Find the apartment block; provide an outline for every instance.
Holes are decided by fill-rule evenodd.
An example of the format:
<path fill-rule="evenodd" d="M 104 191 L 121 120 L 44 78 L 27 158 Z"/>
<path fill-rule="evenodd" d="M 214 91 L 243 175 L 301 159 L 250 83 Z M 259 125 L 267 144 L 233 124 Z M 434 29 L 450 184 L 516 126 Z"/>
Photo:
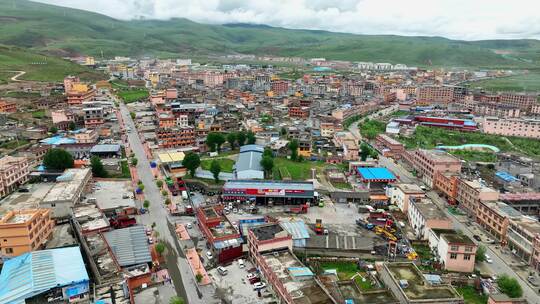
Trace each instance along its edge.
<path fill-rule="evenodd" d="M 497 201 L 500 195 L 499 191 L 492 189 L 483 185 L 479 182 L 475 180 L 474 181 L 470 181 L 463 178 L 459 178 L 457 183 L 457 187 L 456 200 L 461 208 L 471 215 L 475 215 L 480 201 Z"/>
<path fill-rule="evenodd" d="M 419 186 L 415 184 L 410 184 L 400 183 L 391 186 L 387 188 L 386 193 L 390 200 L 391 204 L 398 206 L 403 213 L 407 214 L 409 206 L 409 202 L 411 198 L 415 199 L 419 199 L 425 197 L 425 193 Z"/>
<path fill-rule="evenodd" d="M 540 139 L 540 120 L 534 119 L 504 119 L 493 117 L 485 117 L 483 123 L 483 132 L 489 134 L 493 134 L 507 136 L 516 136 Z"/>
<path fill-rule="evenodd" d="M 502 202 L 484 201 L 480 201 L 477 209 L 476 210 L 476 222 L 482 226 L 490 235 L 494 236 L 497 241 L 501 243 L 501 245 L 506 245 L 507 241 L 507 233 L 510 219 L 514 218 L 515 219 L 522 217 L 522 214 L 510 206 Z"/>
<path fill-rule="evenodd" d="M 507 248 L 523 260 L 532 265 L 537 265 L 534 267 L 538 267 L 540 247 L 538 240 L 540 236 L 540 223 L 536 220 L 525 216 L 517 218 L 510 219 L 507 234 Z"/>
<path fill-rule="evenodd" d="M 407 213 L 409 222 L 415 233 L 416 239 L 428 239 L 428 229 L 453 229 L 453 225 L 452 220 L 428 198 L 410 198 L 408 211 Z"/>
<path fill-rule="evenodd" d="M 355 137 L 351 133 L 347 131 L 337 132 L 334 134 L 333 141 L 335 145 L 343 150 L 343 159 L 345 160 L 354 161 L 359 159 L 359 146 Z"/>
<path fill-rule="evenodd" d="M 84 123 L 86 128 L 94 128 L 98 127 L 104 123 L 104 111 L 102 107 L 92 107 L 90 108 L 85 108 L 83 109 L 84 115 Z"/>
<path fill-rule="evenodd" d="M 0 100 L 0 113 L 15 113 L 17 110 L 16 103 L 3 100 Z"/>
<path fill-rule="evenodd" d="M 24 253 L 37 250 L 42 247 L 52 236 L 54 226 L 54 222 L 51 218 L 49 209 L 26 209 L 24 210 L 9 211 L 0 221 L 0 253 L 5 256 L 12 257 L 20 255 Z"/>
<path fill-rule="evenodd" d="M 190 127 L 185 127 L 183 128 L 179 127 L 174 128 L 160 128 L 156 130 L 156 135 L 158 140 L 158 144 L 160 148 L 171 148 L 186 147 L 190 147 L 195 145 L 195 133 L 194 128 Z"/>
<path fill-rule="evenodd" d="M 474 271 L 475 257 L 477 249 L 477 245 L 467 236 L 462 234 L 458 234 L 455 230 L 433 229 L 429 229 L 429 245 L 435 253 L 435 256 L 443 266 L 443 269 L 450 271 L 470 273 Z"/>
<path fill-rule="evenodd" d="M 268 223 L 270 224 L 265 224 L 249 229 L 247 239 L 248 251 L 251 258 L 255 257 L 258 253 L 284 249 L 288 248 L 289 250 L 293 250 L 293 243 L 292 236 L 278 223 Z"/>
<path fill-rule="evenodd" d="M 392 157 L 396 159 L 400 159 L 405 149 L 404 145 L 396 140 L 387 135 L 383 134 L 379 134 L 376 138 L 376 146 L 382 150 L 382 154 L 387 157 Z"/>
<path fill-rule="evenodd" d="M 420 102 L 437 103 L 449 103 L 453 101 L 463 99 L 466 94 L 467 96 L 467 89 L 462 87 L 450 86 L 424 86 L 416 89 L 417 100 Z"/>
<path fill-rule="evenodd" d="M 291 106 L 290 105 L 288 115 L 289 113 L 289 117 L 293 118 L 297 118 L 304 119 L 309 118 L 310 113 L 310 109 L 309 107 L 299 106 Z"/>
<path fill-rule="evenodd" d="M 436 172 L 435 176 L 433 188 L 448 201 L 448 203 L 453 205 L 456 201 L 457 191 L 457 184 L 460 177 L 458 173 L 448 172 Z"/>
<path fill-rule="evenodd" d="M 405 161 L 409 163 L 417 173 L 417 176 L 421 178 L 424 183 L 431 187 L 433 187 L 434 178 L 437 172 L 444 173 L 461 173 L 461 161 L 457 158 L 444 151 L 436 150 L 430 150 L 418 149 L 416 150 L 403 153 Z"/>
<path fill-rule="evenodd" d="M 12 192 L 21 185 L 28 181 L 29 169 L 29 163 L 27 157 L 19 157 L 5 156 L 0 159 L 0 197 L 5 196 Z"/>
<path fill-rule="evenodd" d="M 287 93 L 289 88 L 289 83 L 288 81 L 278 80 L 273 80 L 271 83 L 271 91 L 278 95 L 282 95 Z"/>
<path fill-rule="evenodd" d="M 527 112 L 530 111 L 531 106 L 537 103 L 537 96 L 531 94 L 509 93 L 501 93 L 499 99 L 499 104 L 509 105 L 517 107 Z"/>

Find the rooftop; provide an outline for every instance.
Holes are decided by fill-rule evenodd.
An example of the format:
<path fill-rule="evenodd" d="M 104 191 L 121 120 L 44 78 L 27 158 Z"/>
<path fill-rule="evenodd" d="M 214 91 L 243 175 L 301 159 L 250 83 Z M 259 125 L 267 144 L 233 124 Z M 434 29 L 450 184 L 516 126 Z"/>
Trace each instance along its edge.
<path fill-rule="evenodd" d="M 421 153 L 425 154 L 428 159 L 432 159 L 437 162 L 462 163 L 461 162 L 458 158 L 457 158 L 450 154 L 444 151 L 440 150 L 431 150 L 419 149 L 420 153 Z"/>
<path fill-rule="evenodd" d="M 179 162 L 182 162 L 185 156 L 185 153 L 183 152 L 164 152 L 166 153 L 162 153 L 158 154 L 158 157 L 161 163 L 164 164 Z"/>
<path fill-rule="evenodd" d="M 105 211 L 108 210 L 123 208 L 136 208 L 135 202 L 133 198 L 133 194 L 132 186 L 130 181 L 96 181 L 94 191 L 88 194 L 88 197 L 92 197 L 96 199 L 96 204 L 98 208 Z"/>
<path fill-rule="evenodd" d="M 423 216 L 426 219 L 445 219 L 447 218 L 446 214 L 433 203 L 430 199 L 426 198 L 422 198 L 421 200 L 412 200 L 416 208 Z"/>
<path fill-rule="evenodd" d="M 262 158 L 262 154 L 264 150 L 261 146 L 255 145 L 245 145 L 240 148 L 240 153 L 236 162 L 235 167 L 236 171 L 243 171 L 250 170 L 263 171 L 262 167 L 260 164 Z"/>
<path fill-rule="evenodd" d="M 449 243 L 455 244 L 474 245 L 476 244 L 467 236 L 463 234 L 458 234 L 458 233 L 454 231 L 453 233 L 442 233 L 441 236 L 443 238 Z"/>
<path fill-rule="evenodd" d="M 109 231 L 103 234 L 111 250 L 115 256 L 117 261 L 120 266 L 129 266 L 151 262 L 152 259 L 144 226 L 140 225 L 136 225 L 131 227 Z"/>
<path fill-rule="evenodd" d="M 121 146 L 118 144 L 100 144 L 92 147 L 92 148 L 90 151 L 90 153 L 119 153 L 121 149 Z"/>
<path fill-rule="evenodd" d="M 268 224 L 257 226 L 258 227 L 251 228 L 251 230 L 259 241 L 269 240 L 275 238 L 277 234 L 284 231 L 280 224 L 276 223 L 271 223 L 273 224 Z"/>
<path fill-rule="evenodd" d="M 62 176 L 58 177 L 55 185 L 54 185 L 43 199 L 43 203 L 47 203 L 66 200 L 69 201 L 75 200 L 74 199 L 77 194 L 77 191 L 81 186 L 83 182 L 91 173 L 89 168 L 85 168 L 83 169 L 67 169 Z"/>
<path fill-rule="evenodd" d="M 314 191 L 314 187 L 313 182 L 295 181 L 282 181 L 260 180 L 230 180 L 225 183 L 224 189 L 231 188 L 242 188 L 264 189 L 287 190 L 295 190 Z"/>
<path fill-rule="evenodd" d="M 362 176 L 363 179 L 368 181 L 387 180 L 395 180 L 396 178 L 394 174 L 386 168 L 382 167 L 365 167 L 361 168 L 357 168 L 358 173 Z"/>
<path fill-rule="evenodd" d="M 415 184 L 397 183 L 395 186 L 400 189 L 405 193 L 407 194 L 416 193 L 425 193 L 420 187 L 419 185 Z"/>

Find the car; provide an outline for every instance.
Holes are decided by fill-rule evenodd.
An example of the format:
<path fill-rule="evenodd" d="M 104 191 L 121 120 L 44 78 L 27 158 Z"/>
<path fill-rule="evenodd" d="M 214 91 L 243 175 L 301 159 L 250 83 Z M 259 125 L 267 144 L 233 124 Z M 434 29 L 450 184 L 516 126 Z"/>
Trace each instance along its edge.
<path fill-rule="evenodd" d="M 245 267 L 245 263 L 243 259 L 239 259 L 238 262 L 239 268 L 243 268 Z"/>
<path fill-rule="evenodd" d="M 22 192 L 25 193 L 29 192 L 29 189 L 25 188 L 20 188 L 19 187 L 18 192 Z"/>
<path fill-rule="evenodd" d="M 258 290 L 262 289 L 266 287 L 266 284 L 263 282 L 255 282 L 257 283 L 253 284 L 253 290 Z"/>
<path fill-rule="evenodd" d="M 536 287 L 537 286 L 539 286 L 538 280 L 533 276 L 529 276 L 527 279 L 528 282 L 532 285 Z"/>
<path fill-rule="evenodd" d="M 486 262 L 491 264 L 492 262 L 493 264 L 493 261 L 490 256 L 486 254 L 485 256 L 485 260 Z"/>
<path fill-rule="evenodd" d="M 187 229 L 191 229 L 192 228 L 192 224 L 191 223 L 187 223 L 186 226 Z"/>
<path fill-rule="evenodd" d="M 496 242 L 492 239 L 487 238 L 484 242 L 487 244 L 493 244 Z"/>
<path fill-rule="evenodd" d="M 473 235 L 473 237 L 476 241 L 480 242 L 481 241 L 481 237 L 478 235 Z"/>
<path fill-rule="evenodd" d="M 237 208 L 233 208 L 233 213 L 238 213 L 238 209 Z"/>
<path fill-rule="evenodd" d="M 261 281 L 261 279 L 257 276 L 254 277 L 249 279 L 248 280 L 250 284 L 254 284 Z"/>
<path fill-rule="evenodd" d="M 247 277 L 248 281 L 250 279 L 255 278 L 258 276 L 254 273 L 248 273 Z"/>
<path fill-rule="evenodd" d="M 207 257 L 210 261 L 213 257 L 213 256 L 211 252 L 209 251 L 207 251 L 206 254 Z"/>
<path fill-rule="evenodd" d="M 226 276 L 228 274 L 228 270 L 224 267 L 221 266 L 217 267 L 217 269 L 218 273 L 222 276 Z"/>
<path fill-rule="evenodd" d="M 154 241 L 152 237 L 148 237 L 148 242 L 149 244 L 153 244 L 154 242 Z"/>

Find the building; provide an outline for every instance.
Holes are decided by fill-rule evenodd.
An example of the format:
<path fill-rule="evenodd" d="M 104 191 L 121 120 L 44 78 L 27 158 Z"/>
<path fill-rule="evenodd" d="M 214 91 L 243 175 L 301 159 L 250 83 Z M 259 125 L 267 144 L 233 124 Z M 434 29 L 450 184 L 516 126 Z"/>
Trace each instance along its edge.
<path fill-rule="evenodd" d="M 443 197 L 449 202 L 447 203 L 454 205 L 456 202 L 457 192 L 457 188 L 458 180 L 460 179 L 460 175 L 458 173 L 448 172 L 436 172 L 433 184 L 433 189 L 435 190 Z"/>
<path fill-rule="evenodd" d="M 461 161 L 457 158 L 444 151 L 436 150 L 432 150 L 416 149 L 418 150 L 409 151 L 404 153 L 404 158 L 413 168 L 416 172 L 418 177 L 420 177 L 424 183 L 430 187 L 433 187 L 433 182 L 436 172 L 444 173 L 446 172 L 453 173 L 461 173 Z"/>
<path fill-rule="evenodd" d="M 0 274 L 0 303 L 49 303 L 47 294 L 53 293 L 60 300 L 64 303 L 69 302 L 84 301 L 89 302 L 89 278 L 79 247 L 66 247 L 32 252 L 26 253 L 11 259 L 4 261 L 4 265 Z"/>
<path fill-rule="evenodd" d="M 2 241 L 0 245 L 0 255 L 10 257 L 17 256 L 27 252 L 38 250 L 51 238 L 54 227 L 54 222 L 50 216 L 50 210 L 46 209 L 25 209 L 23 210 L 9 211 L 0 221 L 0 237 Z"/>
<path fill-rule="evenodd" d="M 540 192 L 525 192 L 521 193 L 502 193 L 500 196 L 500 200 L 506 203 L 521 213 L 525 215 L 536 216 L 540 216 Z"/>
<path fill-rule="evenodd" d="M 540 120 L 534 119 L 503 119 L 495 117 L 485 117 L 483 123 L 483 132 L 489 134 L 493 134 L 507 136 L 516 136 L 540 139 Z"/>
<path fill-rule="evenodd" d="M 289 117 L 294 118 L 305 119 L 309 118 L 310 114 L 310 109 L 309 107 L 295 106 L 290 106 L 288 111 Z"/>
<path fill-rule="evenodd" d="M 467 89 L 463 87 L 452 86 L 448 86 L 425 86 L 417 88 L 416 93 L 418 101 L 422 103 L 443 103 L 447 104 L 451 102 L 463 99 L 467 94 Z"/>
<path fill-rule="evenodd" d="M 428 233 L 429 245 L 435 253 L 436 258 L 445 270 L 449 271 L 470 273 L 474 271 L 475 259 L 477 248 L 477 246 L 467 235 L 459 234 L 454 230 L 434 229 L 430 229 Z"/>
<path fill-rule="evenodd" d="M 370 188 L 372 184 L 384 184 L 396 182 L 397 180 L 396 176 L 392 172 L 387 169 L 383 167 L 358 167 L 356 170 L 361 182 L 367 184 L 368 188 Z"/>
<path fill-rule="evenodd" d="M 131 266 L 151 263 L 152 259 L 147 237 L 144 226 L 140 225 L 134 225 L 136 226 L 113 230 L 103 233 L 103 236 L 110 250 L 114 255 L 116 263 L 122 268 Z"/>
<path fill-rule="evenodd" d="M 241 256 L 243 251 L 242 246 L 243 241 L 239 232 L 236 228 L 223 213 L 224 205 L 211 205 L 197 208 L 196 213 L 198 225 L 215 255 L 219 264 L 229 262 Z"/>
<path fill-rule="evenodd" d="M 461 208 L 468 212 L 471 216 L 476 214 L 476 210 L 480 201 L 497 201 L 499 198 L 499 191 L 490 188 L 485 186 L 476 180 L 472 181 L 467 180 L 463 178 L 459 178 L 457 182 L 457 187 L 456 200 Z"/>
<path fill-rule="evenodd" d="M 0 100 L 0 113 L 15 113 L 17 110 L 16 103 L 3 100 Z"/>
<path fill-rule="evenodd" d="M 158 128 L 156 131 L 156 135 L 158 140 L 158 144 L 160 148 L 172 148 L 187 147 L 191 147 L 195 146 L 195 132 L 193 127 L 186 127 L 184 128 L 178 127 L 176 128 Z"/>
<path fill-rule="evenodd" d="M 527 304 L 529 303 L 526 299 L 522 298 L 511 298 L 506 295 L 507 294 L 500 293 L 496 293 L 498 294 L 490 294 L 488 298 L 487 304 Z"/>
<path fill-rule="evenodd" d="M 289 87 L 289 83 L 288 81 L 280 80 L 272 80 L 271 83 L 271 91 L 278 95 L 285 95 L 288 91 Z"/>
<path fill-rule="evenodd" d="M 499 242 L 503 245 L 505 245 L 507 241 L 507 233 L 510 219 L 522 217 L 522 214 L 505 203 L 489 201 L 480 201 L 477 209 L 476 210 L 476 222 L 484 228 L 488 232 Z"/>
<path fill-rule="evenodd" d="M 97 131 L 93 129 L 86 129 L 88 130 L 83 130 L 76 133 L 75 134 L 74 136 L 77 143 L 96 143 L 98 139 L 99 136 Z"/>
<path fill-rule="evenodd" d="M 385 157 L 392 157 L 396 159 L 400 159 L 405 150 L 405 148 L 403 144 L 387 135 L 383 134 L 379 134 L 376 138 L 376 145 Z"/>
<path fill-rule="evenodd" d="M 447 117 L 442 117 L 420 116 L 415 116 L 413 120 L 415 124 L 423 125 L 425 126 L 442 128 L 454 130 L 467 131 L 474 131 L 478 130 L 477 123 L 471 120 Z"/>
<path fill-rule="evenodd" d="M 66 91 L 69 106 L 70 105 L 81 105 L 86 101 L 90 101 L 96 94 L 95 90 L 94 90 L 90 88 L 85 84 L 79 83 L 73 83 L 70 89 Z"/>
<path fill-rule="evenodd" d="M 286 249 L 293 250 L 293 237 L 278 223 L 269 223 L 267 224 L 259 225 L 248 230 L 247 242 L 249 255 L 252 259 L 254 257 L 259 253 Z"/>
<path fill-rule="evenodd" d="M 390 203 L 399 207 L 399 208 L 403 213 L 407 214 L 410 199 L 412 198 L 416 199 L 425 197 L 425 193 L 417 184 L 411 184 L 400 183 L 387 187 L 386 194 L 390 199 Z"/>
<path fill-rule="evenodd" d="M 245 145 L 240 148 L 240 152 L 238 158 L 234 167 L 234 175 L 236 179 L 264 179 L 264 171 L 260 163 L 261 161 L 264 150 L 263 146 L 253 145 Z"/>
<path fill-rule="evenodd" d="M 84 123 L 86 128 L 94 128 L 98 127 L 104 123 L 104 112 L 102 107 L 92 107 L 90 108 L 85 108 L 83 109 L 84 115 Z"/>
<path fill-rule="evenodd" d="M 100 144 L 93 146 L 90 151 L 91 156 L 97 156 L 103 158 L 120 157 L 122 153 L 121 152 L 121 146 L 118 144 Z"/>
<path fill-rule="evenodd" d="M 507 92 L 499 95 L 498 105 L 499 104 L 507 105 L 517 107 L 526 112 L 528 112 L 532 109 L 530 108 L 537 103 L 537 96 L 532 94 L 528 94 L 512 93 Z"/>
<path fill-rule="evenodd" d="M 531 265 L 534 265 L 535 269 L 539 269 L 540 255 L 540 243 L 538 242 L 540 239 L 540 223 L 535 219 L 523 216 L 522 217 L 510 219 L 509 222 L 507 234 L 507 246 L 509 250 L 524 261 Z"/>
<path fill-rule="evenodd" d="M 264 205 L 298 205 L 308 203 L 314 203 L 318 201 L 318 196 L 315 192 L 313 182 L 299 181 L 281 181 L 259 180 L 228 180 L 223 187 L 223 199 L 227 201 L 232 201 L 239 200 L 243 202 L 249 201 Z"/>
<path fill-rule="evenodd" d="M 418 199 L 410 198 L 408 211 L 407 215 L 408 215 L 409 222 L 415 233 L 416 239 L 427 239 L 429 229 L 453 229 L 453 224 L 451 219 L 428 198 L 422 198 Z"/>
<path fill-rule="evenodd" d="M 67 169 L 61 176 L 57 178 L 56 183 L 49 191 L 40 203 L 40 208 L 48 208 L 52 210 L 51 217 L 57 220 L 69 218 L 71 214 L 72 207 L 81 200 L 82 195 L 85 188 L 92 176 L 91 169 L 89 168 L 85 168 L 83 169 Z"/>
<path fill-rule="evenodd" d="M 451 285 L 443 284 L 432 284 L 425 278 L 423 274 L 413 262 L 395 262 L 393 263 L 384 263 L 381 265 L 376 265 L 381 278 L 385 286 L 391 290 L 401 304 L 419 304 L 423 303 L 436 304 L 464 304 L 464 299 Z"/>
<path fill-rule="evenodd" d="M 12 192 L 20 186 L 28 181 L 29 169 L 29 163 L 27 157 L 19 157 L 5 156 L 0 159 L 0 197 L 3 197 L 7 195 Z"/>
<path fill-rule="evenodd" d="M 353 136 L 351 132 L 345 131 L 335 132 L 333 138 L 333 142 L 335 146 L 339 149 L 343 151 L 343 160 L 351 161 L 355 161 L 359 159 L 359 149 L 358 140 Z"/>

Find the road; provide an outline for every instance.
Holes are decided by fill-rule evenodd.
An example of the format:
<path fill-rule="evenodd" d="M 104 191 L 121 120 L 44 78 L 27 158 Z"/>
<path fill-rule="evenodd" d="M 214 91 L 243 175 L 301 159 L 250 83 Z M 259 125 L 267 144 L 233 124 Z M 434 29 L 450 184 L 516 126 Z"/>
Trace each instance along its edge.
<path fill-rule="evenodd" d="M 363 121 L 367 118 L 368 119 L 376 119 L 382 116 L 385 116 L 389 114 L 398 110 L 399 106 L 400 105 L 392 105 L 392 106 L 381 109 L 360 119 L 360 120 L 350 125 L 349 130 L 358 140 L 361 140 L 362 138 L 358 127 L 359 123 Z"/>
<path fill-rule="evenodd" d="M 138 160 L 137 169 L 139 178 L 143 183 L 145 187 L 144 192 L 145 199 L 150 200 L 149 212 L 141 216 L 142 223 L 145 225 L 151 225 L 155 223 L 154 231 L 158 231 L 158 238 L 162 241 L 171 245 L 168 250 L 172 250 L 172 256 L 177 258 L 176 265 L 168 264 L 169 268 L 175 265 L 178 269 L 170 270 L 172 278 L 178 294 L 186 299 L 188 303 L 199 304 L 213 303 L 212 294 L 203 293 L 200 299 L 195 286 L 197 285 L 186 259 L 184 258 L 182 253 L 177 252 L 173 238 L 176 238 L 169 229 L 167 221 L 169 215 L 164 206 L 163 202 L 164 200 L 155 182 L 153 174 L 151 170 L 150 163 L 146 156 L 144 147 L 136 130 L 137 130 L 126 106 L 122 103 L 120 103 L 121 114 L 126 128 L 131 128 L 132 132 L 127 133 L 129 145 Z M 173 273 L 179 273 L 180 275 L 175 277 Z"/>
<path fill-rule="evenodd" d="M 19 74 L 14 75 L 16 76 L 11 77 L 11 81 L 16 81 L 14 82 L 22 81 L 17 79 L 27 73 L 24 71 L 8 71 L 11 72 L 15 72 Z"/>

